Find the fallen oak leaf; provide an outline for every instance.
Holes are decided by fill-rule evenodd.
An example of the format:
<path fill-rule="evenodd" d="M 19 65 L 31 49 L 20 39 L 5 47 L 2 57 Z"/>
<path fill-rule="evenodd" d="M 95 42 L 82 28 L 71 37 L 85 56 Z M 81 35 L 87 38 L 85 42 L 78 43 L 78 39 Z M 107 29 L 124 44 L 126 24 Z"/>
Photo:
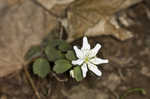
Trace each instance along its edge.
<path fill-rule="evenodd" d="M 41 8 L 36 5 L 30 0 L 24 0 L 21 5 L 19 4 L 17 4 L 7 8 L 8 4 L 5 9 L 6 13 L 5 15 L 0 14 L 1 19 L 0 20 L 1 21 L 0 26 L 0 77 L 3 77 L 7 75 L 15 72 L 19 70 L 23 67 L 23 65 L 28 63 L 28 61 L 25 61 L 24 58 L 25 55 L 32 45 L 36 45 L 40 43 L 42 40 L 48 33 L 50 31 L 54 28 L 56 27 L 57 23 L 56 19 L 50 15 Z M 4 13 L 3 11 L 0 13 Z"/>
<path fill-rule="evenodd" d="M 117 26 L 113 19 L 116 15 L 116 13 L 134 4 L 141 2 L 141 0 L 102 0 L 78 0 L 74 2 L 69 6 L 68 10 L 67 27 L 65 24 L 66 29 L 68 32 L 68 37 L 67 41 L 70 42 L 84 35 L 92 36 L 103 35 L 112 35 L 119 39 L 120 40 L 125 40 L 130 38 L 133 36 L 131 32 L 127 30 Z M 96 27 L 96 31 L 94 31 L 95 29 Z"/>
<path fill-rule="evenodd" d="M 47 9 L 49 10 L 53 8 L 54 6 L 58 4 L 59 5 L 68 4 L 74 1 L 75 0 L 34 0 L 38 2 Z"/>

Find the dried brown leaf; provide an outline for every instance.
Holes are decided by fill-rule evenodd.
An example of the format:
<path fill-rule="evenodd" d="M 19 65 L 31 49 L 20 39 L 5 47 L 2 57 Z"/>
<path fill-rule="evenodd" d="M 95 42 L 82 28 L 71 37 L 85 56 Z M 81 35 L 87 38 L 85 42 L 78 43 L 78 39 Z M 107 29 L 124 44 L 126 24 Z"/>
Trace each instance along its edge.
<path fill-rule="evenodd" d="M 75 0 L 36 0 L 46 8 L 50 10 L 52 8 L 57 4 L 62 5 L 63 4 L 67 4 L 73 2 Z"/>
<path fill-rule="evenodd" d="M 36 5 L 30 0 L 25 0 L 20 4 L 16 4 L 12 6 L 9 5 L 9 3 L 4 3 L 7 5 L 2 8 L 0 8 L 1 12 L 0 13 L 0 77 L 2 77 L 14 72 L 22 68 L 23 64 L 26 64 L 26 61 L 24 60 L 24 56 L 28 49 L 33 45 L 39 44 L 43 38 L 47 35 L 47 33 L 55 27 L 57 23 L 55 18 L 51 16 L 41 8 Z M 2 0 L 4 1 L 6 0 Z"/>
<path fill-rule="evenodd" d="M 67 26 L 68 34 L 69 36 L 68 41 L 72 41 L 75 39 L 84 35 L 94 36 L 99 35 L 112 35 L 116 37 L 121 40 L 124 40 L 130 38 L 132 34 L 128 31 L 124 29 L 116 27 L 112 18 L 114 18 L 115 13 L 136 3 L 142 1 L 140 0 L 78 0 L 74 2 L 70 5 L 68 15 L 68 28 Z M 96 29 L 95 31 L 93 30 Z M 90 30 L 90 34 L 89 32 Z M 94 32 L 91 32 L 92 31 Z M 87 32 L 89 33 L 86 33 Z"/>

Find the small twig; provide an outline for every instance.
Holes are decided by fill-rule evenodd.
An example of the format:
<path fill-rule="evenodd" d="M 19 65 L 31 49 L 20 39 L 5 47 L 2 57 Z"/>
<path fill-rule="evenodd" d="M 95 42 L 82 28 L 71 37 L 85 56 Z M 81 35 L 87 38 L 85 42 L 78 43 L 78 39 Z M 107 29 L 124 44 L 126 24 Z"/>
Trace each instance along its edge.
<path fill-rule="evenodd" d="M 119 99 L 119 96 L 117 92 L 116 94 L 116 92 L 109 89 L 109 91 L 117 98 L 115 99 Z"/>
<path fill-rule="evenodd" d="M 122 72 L 121 73 L 121 69 L 118 69 L 118 72 L 120 77 L 124 82 L 125 80 L 125 78 Z"/>
<path fill-rule="evenodd" d="M 26 77 L 31 85 L 32 89 L 34 90 L 35 94 L 38 99 L 41 99 L 38 91 L 36 87 L 32 78 L 31 77 L 29 72 L 28 71 L 26 66 L 24 65 L 23 67 Z"/>
<path fill-rule="evenodd" d="M 31 0 L 32 2 L 38 6 L 39 6 L 46 11 L 51 15 L 58 19 L 60 19 L 62 18 L 58 15 L 52 12 L 48 9 L 45 7 L 40 3 L 36 0 Z"/>
<path fill-rule="evenodd" d="M 67 82 L 68 81 L 67 77 L 66 79 L 61 79 L 54 73 L 51 74 L 56 78 L 54 79 L 58 80 L 60 82 Z"/>

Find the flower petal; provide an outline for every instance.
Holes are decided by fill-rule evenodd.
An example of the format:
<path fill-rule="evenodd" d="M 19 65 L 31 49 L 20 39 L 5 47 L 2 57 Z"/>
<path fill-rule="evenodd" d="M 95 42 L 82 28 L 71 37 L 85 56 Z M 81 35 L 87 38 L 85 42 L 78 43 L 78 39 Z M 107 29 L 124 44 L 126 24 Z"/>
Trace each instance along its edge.
<path fill-rule="evenodd" d="M 83 37 L 83 42 L 81 50 L 90 50 L 90 43 L 89 45 L 87 37 Z"/>
<path fill-rule="evenodd" d="M 88 70 L 87 67 L 86 63 L 85 65 L 84 63 L 81 67 L 83 76 L 85 78 Z"/>
<path fill-rule="evenodd" d="M 74 48 L 76 55 L 78 58 L 83 58 L 83 54 L 81 50 L 76 46 L 72 47 Z"/>
<path fill-rule="evenodd" d="M 101 76 L 102 74 L 102 73 L 98 68 L 97 66 L 91 63 L 88 63 L 88 66 L 89 70 L 90 70 L 98 76 Z"/>
<path fill-rule="evenodd" d="M 90 62 L 96 65 L 106 63 L 110 62 L 106 59 L 103 59 L 96 57 L 92 59 L 91 58 Z"/>
<path fill-rule="evenodd" d="M 96 44 L 96 45 L 90 52 L 89 58 L 90 57 L 95 57 L 99 50 L 100 50 L 101 46 L 100 44 Z"/>
<path fill-rule="evenodd" d="M 74 71 L 72 69 L 70 72 L 70 75 L 73 79 L 74 77 Z"/>
<path fill-rule="evenodd" d="M 83 59 L 79 59 L 77 60 L 73 60 L 72 63 L 74 65 L 81 65 L 82 64 L 84 60 Z"/>

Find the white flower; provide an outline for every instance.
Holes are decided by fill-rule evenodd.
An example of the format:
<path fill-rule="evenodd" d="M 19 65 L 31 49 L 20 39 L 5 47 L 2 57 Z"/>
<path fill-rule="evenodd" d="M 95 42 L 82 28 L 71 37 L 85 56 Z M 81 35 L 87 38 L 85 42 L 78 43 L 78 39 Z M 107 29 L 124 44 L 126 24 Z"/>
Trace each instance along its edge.
<path fill-rule="evenodd" d="M 104 63 L 108 63 L 108 60 L 106 59 L 102 59 L 97 57 L 96 55 L 100 49 L 101 47 L 101 45 L 100 44 L 96 44 L 96 45 L 92 50 L 89 43 L 88 42 L 87 37 L 83 37 L 83 44 L 81 49 L 80 49 L 76 46 L 73 47 L 75 51 L 76 55 L 78 59 L 77 60 L 73 60 L 72 63 L 74 65 L 81 65 L 82 74 L 85 79 L 88 69 L 94 73 L 98 76 L 101 76 L 102 74 L 102 73 L 98 68 L 96 65 L 102 64 Z M 73 72 L 72 70 L 71 73 L 70 71 L 72 77 L 74 77 Z"/>

